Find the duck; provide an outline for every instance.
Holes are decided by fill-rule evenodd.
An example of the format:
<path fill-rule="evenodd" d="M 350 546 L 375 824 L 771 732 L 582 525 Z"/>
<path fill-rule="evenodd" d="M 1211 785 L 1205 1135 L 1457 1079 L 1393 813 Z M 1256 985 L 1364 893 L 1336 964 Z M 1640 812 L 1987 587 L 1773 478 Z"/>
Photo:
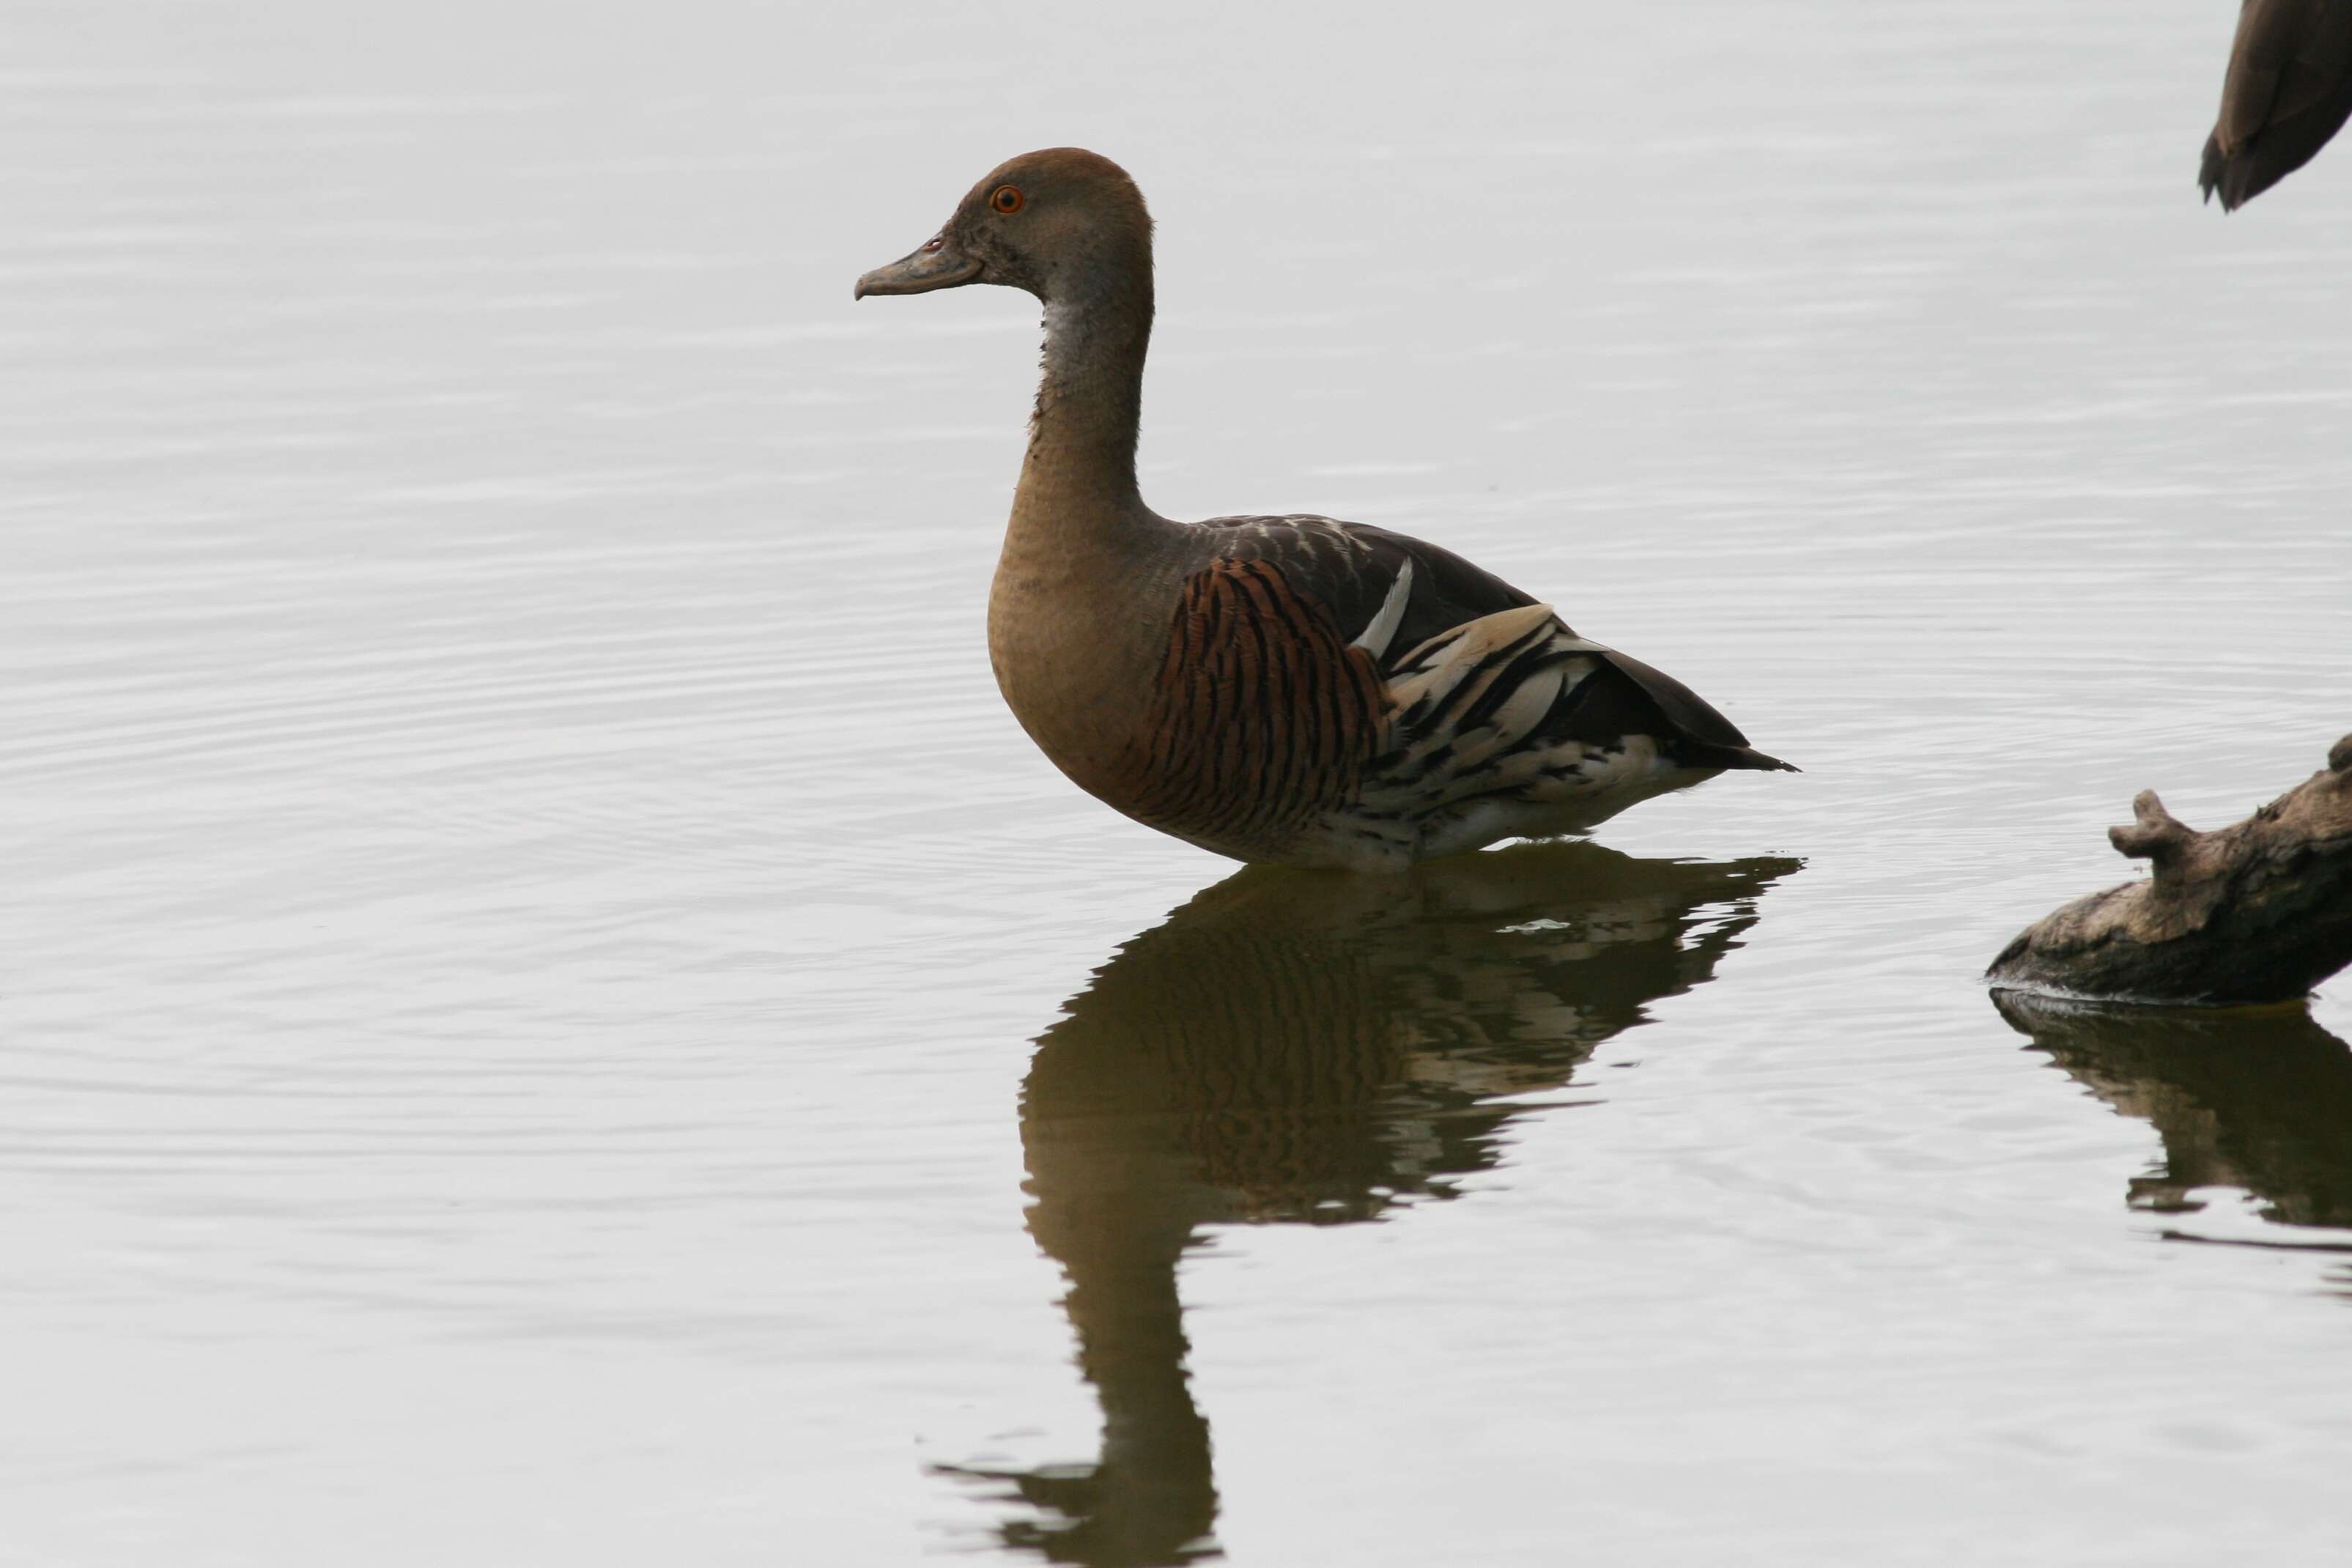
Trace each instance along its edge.
<path fill-rule="evenodd" d="M 1381 873 L 1503 841 L 1580 833 L 1635 803 L 1734 770 L 1797 771 L 1759 750 L 1719 711 L 1664 672 L 1574 632 L 1549 605 L 1444 549 L 1383 528 L 1315 515 L 1235 515 L 1187 523 L 1160 516 L 1142 500 L 1135 468 L 1144 370 L 1154 313 L 1152 221 L 1136 181 L 1108 158 L 1081 148 L 1047 148 L 1005 161 L 970 188 L 938 233 L 903 258 L 861 275 L 854 297 L 910 295 L 984 283 L 1026 290 L 1043 304 L 1044 357 L 1026 448 L 988 603 L 987 640 L 993 674 L 1013 717 L 1045 756 L 1078 787 L 1139 823 L 1239 861 Z"/>
<path fill-rule="evenodd" d="M 2201 153 L 2200 182 L 2206 202 L 2220 195 L 2224 212 L 2233 211 L 2309 162 L 2352 117 L 2352 0 L 2243 0 L 2226 71 L 2220 115 Z"/>

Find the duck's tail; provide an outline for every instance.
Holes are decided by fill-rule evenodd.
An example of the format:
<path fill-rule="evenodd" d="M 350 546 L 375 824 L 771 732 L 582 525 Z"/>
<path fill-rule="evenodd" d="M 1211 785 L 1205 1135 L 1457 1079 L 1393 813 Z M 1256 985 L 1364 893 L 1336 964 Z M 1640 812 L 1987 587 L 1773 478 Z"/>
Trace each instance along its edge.
<path fill-rule="evenodd" d="M 1690 766 L 1729 770 L 1802 772 L 1796 765 L 1763 752 L 1751 746 L 1716 745 L 1683 738 L 1675 748 L 1677 756 Z"/>

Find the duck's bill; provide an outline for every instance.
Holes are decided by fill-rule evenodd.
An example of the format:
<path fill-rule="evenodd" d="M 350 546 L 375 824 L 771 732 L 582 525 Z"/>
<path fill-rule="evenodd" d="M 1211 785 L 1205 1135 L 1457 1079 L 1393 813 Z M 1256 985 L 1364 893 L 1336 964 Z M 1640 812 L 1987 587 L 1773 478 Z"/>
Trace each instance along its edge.
<path fill-rule="evenodd" d="M 983 267 L 982 261 L 962 252 L 942 235 L 935 237 L 903 259 L 867 272 L 857 279 L 854 296 L 913 294 L 976 282 Z"/>

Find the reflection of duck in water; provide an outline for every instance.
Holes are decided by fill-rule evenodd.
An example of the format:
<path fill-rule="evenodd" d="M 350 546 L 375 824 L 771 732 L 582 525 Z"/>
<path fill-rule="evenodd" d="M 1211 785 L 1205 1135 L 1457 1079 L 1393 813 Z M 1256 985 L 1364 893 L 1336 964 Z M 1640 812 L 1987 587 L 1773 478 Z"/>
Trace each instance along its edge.
<path fill-rule="evenodd" d="M 1210 889 L 1122 949 L 1040 1039 L 1021 1106 L 1034 1237 L 1066 1269 L 1083 1373 L 1098 1391 L 1106 1421 L 1099 1465 L 1028 1472 L 956 1472 L 1008 1481 L 1051 1521 L 1008 1524 L 1005 1537 L 1056 1561 L 1105 1564 L 1172 1563 L 1207 1553 L 1215 1508 L 1207 1425 L 1190 1397 L 1176 1269 L 1207 1225 L 1358 1222 L 1416 1196 L 1450 1197 L 1450 1178 L 1496 1164 L 1498 1131 L 1527 1106 L 1488 1104 L 1494 1097 L 1560 1088 L 1601 1042 L 1643 1020 L 1647 1004 L 1702 984 L 1750 923 L 1760 891 L 1800 864 L 1784 858 L 1702 864 L 1634 859 L 1587 843 L 1552 843 L 1435 862 L 1389 882 L 1256 868 Z"/>
<path fill-rule="evenodd" d="M 2303 1005 L 2216 1010 L 2097 1005 L 2001 991 L 1993 998 L 2005 1018 L 2079 1082 L 2118 1110 L 2150 1122 L 2161 1136 L 2164 1156 L 2160 1170 L 2133 1180 L 2128 1195 L 2133 1206 L 2174 1213 L 2200 1207 L 2186 1195 L 2196 1188 L 2240 1187 L 2261 1200 L 2264 1218 L 2293 1226 L 2352 1226 L 2352 1049 L 2311 1018 Z"/>

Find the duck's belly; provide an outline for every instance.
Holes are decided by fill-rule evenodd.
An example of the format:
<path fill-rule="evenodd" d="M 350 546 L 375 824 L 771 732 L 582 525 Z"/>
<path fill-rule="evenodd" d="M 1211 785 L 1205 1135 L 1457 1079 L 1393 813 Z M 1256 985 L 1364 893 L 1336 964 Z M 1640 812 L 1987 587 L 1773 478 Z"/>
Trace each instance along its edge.
<path fill-rule="evenodd" d="M 1396 872 L 1419 860 L 1473 851 L 1506 839 L 1545 837 L 1586 831 L 1643 800 L 1702 782 L 1721 770 L 1685 768 L 1662 756 L 1651 738 L 1633 735 L 1617 749 L 1591 750 L 1578 758 L 1556 757 L 1535 778 L 1498 777 L 1482 782 L 1476 775 L 1453 775 L 1418 792 L 1402 788 L 1373 767 L 1364 787 L 1344 801 L 1323 807 L 1283 835 L 1225 831 L 1211 821 L 1150 816 L 1121 806 L 1149 825 L 1213 852 L 1241 860 L 1366 872 Z"/>
<path fill-rule="evenodd" d="M 1413 861 L 1474 851 L 1505 839 L 1546 837 L 1585 831 L 1643 800 L 1702 782 L 1721 770 L 1685 768 L 1663 756 L 1651 737 L 1629 736 L 1619 748 L 1585 750 L 1578 756 L 1554 756 L 1531 778 L 1512 775 L 1482 781 L 1476 774 L 1444 779 L 1438 787 L 1412 792 L 1383 782 L 1376 770 L 1362 795 L 1328 814 L 1267 858 L 1289 864 L 1374 871 L 1401 869 Z"/>

